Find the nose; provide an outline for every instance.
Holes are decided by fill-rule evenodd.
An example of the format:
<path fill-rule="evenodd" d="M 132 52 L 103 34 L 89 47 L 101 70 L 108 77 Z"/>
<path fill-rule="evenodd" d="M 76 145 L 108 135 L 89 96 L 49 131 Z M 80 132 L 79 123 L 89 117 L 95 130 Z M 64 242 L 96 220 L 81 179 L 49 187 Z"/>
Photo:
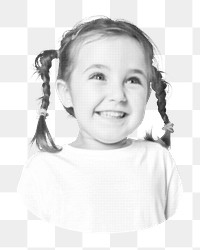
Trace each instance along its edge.
<path fill-rule="evenodd" d="M 107 95 L 109 100 L 113 100 L 119 102 L 128 100 L 126 98 L 126 96 L 123 88 L 124 87 L 119 84 L 109 84 L 111 85 L 107 84 L 110 86 L 107 86 Z"/>

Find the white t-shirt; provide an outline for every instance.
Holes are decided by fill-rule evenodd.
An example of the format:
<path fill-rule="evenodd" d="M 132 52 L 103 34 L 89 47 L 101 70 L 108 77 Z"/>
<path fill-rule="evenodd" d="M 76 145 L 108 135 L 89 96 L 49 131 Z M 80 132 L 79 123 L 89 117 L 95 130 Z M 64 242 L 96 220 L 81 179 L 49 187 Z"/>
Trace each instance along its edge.
<path fill-rule="evenodd" d="M 17 191 L 21 196 L 26 207 L 30 211 L 40 219 L 51 223 L 55 226 L 71 230 L 85 232 L 121 232 L 134 231 L 147 228 L 163 222 L 173 215 L 174 215 L 178 206 L 183 189 L 179 173 L 172 157 L 169 151 L 158 143 L 142 140 L 136 140 L 129 138 L 131 144 L 123 148 L 107 150 L 95 150 L 76 148 L 67 144 L 63 145 L 63 149 L 60 153 L 37 152 L 25 163 L 18 186 Z"/>

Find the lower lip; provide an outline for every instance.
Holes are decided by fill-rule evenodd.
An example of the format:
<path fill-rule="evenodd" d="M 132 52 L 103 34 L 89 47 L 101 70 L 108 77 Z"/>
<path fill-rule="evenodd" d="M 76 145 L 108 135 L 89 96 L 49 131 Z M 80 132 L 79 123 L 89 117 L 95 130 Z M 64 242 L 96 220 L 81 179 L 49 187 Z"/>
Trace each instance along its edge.
<path fill-rule="evenodd" d="M 100 114 L 96 113 L 94 114 L 97 115 L 99 117 L 105 119 L 103 120 L 118 122 L 124 121 L 128 115 L 125 115 L 125 117 L 119 118 L 117 118 L 109 116 L 110 117 L 101 116 Z"/>

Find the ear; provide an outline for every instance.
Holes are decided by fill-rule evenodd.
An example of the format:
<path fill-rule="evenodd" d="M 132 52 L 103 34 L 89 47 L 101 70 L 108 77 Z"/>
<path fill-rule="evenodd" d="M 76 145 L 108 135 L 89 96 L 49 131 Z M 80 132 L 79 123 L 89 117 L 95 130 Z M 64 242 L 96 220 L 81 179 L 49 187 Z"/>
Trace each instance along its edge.
<path fill-rule="evenodd" d="M 71 107 L 73 106 L 70 92 L 68 85 L 65 81 L 61 79 L 57 79 L 56 84 L 56 90 L 59 98 L 62 104 L 66 107 Z"/>

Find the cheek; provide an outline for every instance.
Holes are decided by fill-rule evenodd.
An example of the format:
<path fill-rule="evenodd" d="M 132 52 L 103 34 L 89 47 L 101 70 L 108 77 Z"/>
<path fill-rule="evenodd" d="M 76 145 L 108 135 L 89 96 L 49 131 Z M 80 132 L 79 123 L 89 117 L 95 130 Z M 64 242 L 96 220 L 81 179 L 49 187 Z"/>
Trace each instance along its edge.
<path fill-rule="evenodd" d="M 78 117 L 84 119 L 84 117 L 92 116 L 97 105 L 97 101 L 96 103 L 93 97 L 89 94 L 86 95 L 82 93 L 83 94 L 81 94 L 77 96 L 76 97 L 75 105 L 74 106 L 77 111 Z"/>
<path fill-rule="evenodd" d="M 129 96 L 129 100 L 131 103 L 132 108 L 134 108 L 143 109 L 146 105 L 146 93 L 145 91 L 139 92 L 139 91 L 133 95 L 130 98 Z"/>

